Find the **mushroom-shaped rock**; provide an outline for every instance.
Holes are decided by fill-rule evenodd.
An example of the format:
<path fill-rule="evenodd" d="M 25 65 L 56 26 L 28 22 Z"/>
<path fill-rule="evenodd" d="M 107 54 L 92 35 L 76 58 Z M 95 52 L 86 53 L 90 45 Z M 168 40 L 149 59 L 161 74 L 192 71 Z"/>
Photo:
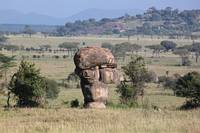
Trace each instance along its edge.
<path fill-rule="evenodd" d="M 114 83 L 119 81 L 118 74 L 117 70 L 116 69 L 117 65 L 113 55 L 112 54 L 108 49 L 97 47 L 88 47 L 80 49 L 75 55 L 74 58 L 74 62 L 76 67 L 75 71 L 78 76 L 79 74 L 79 76 L 81 80 L 81 86 L 84 97 L 84 103 L 85 107 L 94 108 L 105 108 L 105 104 L 108 96 L 108 89 L 106 84 Z"/>

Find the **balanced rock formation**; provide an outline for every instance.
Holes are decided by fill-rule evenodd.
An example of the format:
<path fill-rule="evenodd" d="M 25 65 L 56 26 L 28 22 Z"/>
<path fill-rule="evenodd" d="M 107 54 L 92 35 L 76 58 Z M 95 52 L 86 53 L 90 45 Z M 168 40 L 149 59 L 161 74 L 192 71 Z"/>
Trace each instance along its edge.
<path fill-rule="evenodd" d="M 107 84 L 114 83 L 118 82 L 119 77 L 118 79 L 117 65 L 113 55 L 112 54 L 108 49 L 97 47 L 84 47 L 86 48 L 82 48 L 75 54 L 74 58 L 74 62 L 76 67 L 75 72 L 80 77 L 81 81 L 81 86 L 84 97 L 84 103 L 85 107 L 92 108 L 105 108 L 105 104 L 108 97 L 108 89 Z"/>

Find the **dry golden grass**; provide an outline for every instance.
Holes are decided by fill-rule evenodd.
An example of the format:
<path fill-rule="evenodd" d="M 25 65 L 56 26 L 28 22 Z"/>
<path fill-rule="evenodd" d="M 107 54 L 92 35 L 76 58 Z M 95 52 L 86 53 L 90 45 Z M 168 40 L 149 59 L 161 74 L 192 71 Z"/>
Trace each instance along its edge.
<path fill-rule="evenodd" d="M 0 110 L 1 117 L 0 122 L 0 128 L 2 133 L 33 133 L 37 132 L 56 133 L 67 133 L 65 132 L 74 133 L 134 133 L 156 133 L 154 132 L 163 133 L 198 133 L 200 130 L 200 119 L 200 110 L 184 111 L 173 111 L 163 110 L 159 111 L 140 109 L 104 109 L 100 110 L 88 109 L 75 109 L 59 108 L 57 109 L 13 109 L 8 111 Z"/>
<path fill-rule="evenodd" d="M 77 98 L 83 104 L 83 97 L 80 89 L 66 89 L 62 88 L 58 98 L 49 102 L 48 106 L 45 108 L 14 108 L 7 110 L 3 107 L 6 103 L 6 96 L 0 96 L 0 133 L 35 133 L 39 132 L 54 133 L 196 133 L 200 132 L 200 110 L 183 111 L 176 109 L 184 103 L 185 99 L 183 98 L 178 98 L 172 95 L 172 91 L 163 89 L 162 87 L 155 84 L 148 84 L 145 89 L 145 93 L 144 100 L 140 99 L 140 105 L 146 105 L 145 109 L 139 108 L 127 109 L 109 107 L 106 109 L 99 110 L 89 109 L 75 109 L 69 108 L 68 102 Z M 9 43 L 16 45 L 23 45 L 27 47 L 49 44 L 55 47 L 59 44 L 66 41 L 86 42 L 88 44 L 99 44 L 103 42 L 118 43 L 127 41 L 127 38 L 119 38 L 102 36 L 102 37 L 91 36 L 83 37 L 51 37 L 45 38 L 37 36 L 33 36 L 32 38 L 28 38 L 19 36 L 10 36 Z M 50 58 L 40 59 L 34 59 L 29 58 L 27 60 L 35 63 L 37 67 L 41 69 L 42 75 L 60 82 L 62 79 L 66 78 L 69 73 L 73 72 L 74 68 L 73 60 L 69 58 L 67 59 L 54 59 Z M 161 53 L 161 59 L 156 58 L 150 60 L 153 62 L 148 65 L 148 69 L 155 71 L 159 75 L 165 75 L 166 71 L 170 71 L 170 75 L 176 73 L 183 74 L 192 71 L 200 71 L 199 67 L 185 67 L 175 66 L 179 61 L 179 57 L 171 54 Z M 142 45 L 157 44 L 164 39 L 153 39 L 145 38 L 137 40 L 137 36 L 130 39 L 131 43 L 137 43 Z M 116 104 L 119 102 L 119 98 L 115 91 L 116 87 L 110 84 L 109 89 L 109 97 L 108 101 Z M 189 40 L 174 40 L 180 45 L 189 44 L 193 43 Z M 13 53 L 18 56 L 17 62 L 19 65 L 19 57 L 23 55 L 27 55 L 31 56 L 38 53 L 26 53 Z M 16 67 L 9 71 L 10 75 L 16 71 L 18 67 Z M 46 56 L 52 56 L 55 54 L 43 53 Z M 4 51 L 5 55 L 11 55 L 11 53 Z M 151 57 L 151 53 L 147 53 L 147 57 Z M 154 105 L 158 110 L 153 109 Z M 140 54 L 144 56 L 144 53 Z"/>
<path fill-rule="evenodd" d="M 104 42 L 108 42 L 114 44 L 125 42 L 129 41 L 127 37 L 118 38 L 120 37 L 106 36 L 92 36 L 66 37 L 49 37 L 45 38 L 42 36 L 40 36 L 36 35 L 31 37 L 33 38 L 25 37 L 24 37 L 20 35 L 17 36 L 9 36 L 8 44 L 9 43 L 15 45 L 27 47 L 31 47 L 31 46 L 35 47 L 48 44 L 52 46 L 53 47 L 57 47 L 60 43 L 67 42 L 80 42 L 80 43 L 84 42 L 88 45 L 99 45 Z M 167 40 L 171 40 L 167 38 L 166 37 L 160 38 L 154 38 L 152 39 L 148 37 L 134 36 L 135 37 L 131 37 L 130 40 L 131 43 L 135 43 L 143 46 L 148 45 L 156 44 L 160 44 L 160 42 L 167 39 Z M 182 39 L 176 40 L 178 39 L 173 39 L 172 41 L 176 42 L 179 45 L 187 45 L 192 44 L 192 40 L 186 39 Z"/>

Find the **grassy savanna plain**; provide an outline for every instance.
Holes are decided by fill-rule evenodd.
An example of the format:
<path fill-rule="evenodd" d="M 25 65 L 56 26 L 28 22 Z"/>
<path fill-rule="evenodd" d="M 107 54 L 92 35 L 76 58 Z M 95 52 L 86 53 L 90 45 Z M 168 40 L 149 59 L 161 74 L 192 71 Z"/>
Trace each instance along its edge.
<path fill-rule="evenodd" d="M 86 109 L 80 108 L 74 109 L 69 107 L 69 102 L 77 98 L 83 105 L 83 98 L 81 89 L 73 88 L 67 88 L 61 87 L 61 91 L 58 98 L 54 100 L 49 100 L 47 105 L 43 108 L 15 108 L 7 109 L 3 107 L 6 105 L 6 96 L 2 95 L 0 97 L 0 132 L 5 133 L 29 133 L 42 132 L 55 133 L 59 132 L 80 133 L 134 133 L 196 133 L 200 132 L 200 110 L 198 109 L 185 111 L 177 109 L 184 103 L 185 99 L 173 96 L 173 92 L 169 90 L 164 90 L 162 86 L 152 83 L 146 85 L 144 98 L 139 100 L 140 108 L 126 108 L 114 106 L 110 103 L 106 109 Z M 73 72 L 74 68 L 73 59 L 69 58 L 64 59 L 61 57 L 67 53 L 49 53 L 27 52 L 16 51 L 12 53 L 7 51 L 0 51 L 7 55 L 16 55 L 17 60 L 16 61 L 18 66 L 22 55 L 26 55 L 30 56 L 26 60 L 34 62 L 38 68 L 40 68 L 42 75 L 51 79 L 53 79 L 60 83 L 64 78 L 65 80 L 69 73 Z M 68 37 L 49 37 L 45 38 L 41 36 L 33 36 L 32 38 L 20 36 L 9 36 L 8 43 L 10 44 L 27 47 L 36 47 L 48 44 L 55 48 L 62 42 L 86 42 L 86 45 L 99 45 L 104 42 L 108 42 L 114 44 L 128 41 L 128 38 L 121 38 L 105 36 Z M 159 76 L 165 75 L 166 71 L 169 71 L 169 76 L 178 73 L 182 75 L 190 71 L 196 71 L 200 72 L 200 63 L 195 63 L 191 56 L 192 66 L 188 67 L 183 67 L 179 66 L 180 61 L 180 57 L 172 54 L 173 53 L 161 53 L 160 58 L 151 58 L 151 51 L 147 51 L 146 53 L 140 51 L 138 54 L 143 56 L 147 63 L 147 68 L 154 71 Z M 164 39 L 152 38 L 131 37 L 129 42 L 138 44 L 142 46 L 154 44 L 158 44 Z M 108 102 L 117 105 L 119 102 L 119 98 L 117 94 L 115 85 L 109 85 L 109 97 Z M 173 40 L 180 46 L 187 44 L 192 44 L 191 40 L 182 39 L 178 40 Z M 129 61 L 129 57 L 126 57 L 125 62 L 119 61 L 119 68 L 124 65 Z M 45 55 L 39 59 L 33 59 L 31 55 Z M 9 75 L 11 75 L 17 70 L 17 66 L 9 71 Z M 59 60 L 51 57 L 55 55 L 60 55 Z"/>

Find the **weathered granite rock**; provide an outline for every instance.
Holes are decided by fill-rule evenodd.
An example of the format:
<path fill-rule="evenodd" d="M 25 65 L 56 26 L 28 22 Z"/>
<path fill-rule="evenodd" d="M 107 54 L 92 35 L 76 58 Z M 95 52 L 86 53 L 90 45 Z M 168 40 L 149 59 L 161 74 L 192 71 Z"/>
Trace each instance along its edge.
<path fill-rule="evenodd" d="M 74 58 L 74 62 L 76 67 L 75 71 L 78 76 L 79 74 L 79 76 L 81 80 L 81 86 L 84 97 L 84 103 L 85 107 L 92 108 L 105 108 L 106 101 L 108 97 L 108 88 L 106 84 L 115 83 L 115 82 L 119 82 L 119 78 L 118 73 L 116 68 L 117 66 L 116 62 L 113 55 L 112 54 L 108 49 L 97 47 L 88 47 L 80 49 L 75 55 Z"/>

